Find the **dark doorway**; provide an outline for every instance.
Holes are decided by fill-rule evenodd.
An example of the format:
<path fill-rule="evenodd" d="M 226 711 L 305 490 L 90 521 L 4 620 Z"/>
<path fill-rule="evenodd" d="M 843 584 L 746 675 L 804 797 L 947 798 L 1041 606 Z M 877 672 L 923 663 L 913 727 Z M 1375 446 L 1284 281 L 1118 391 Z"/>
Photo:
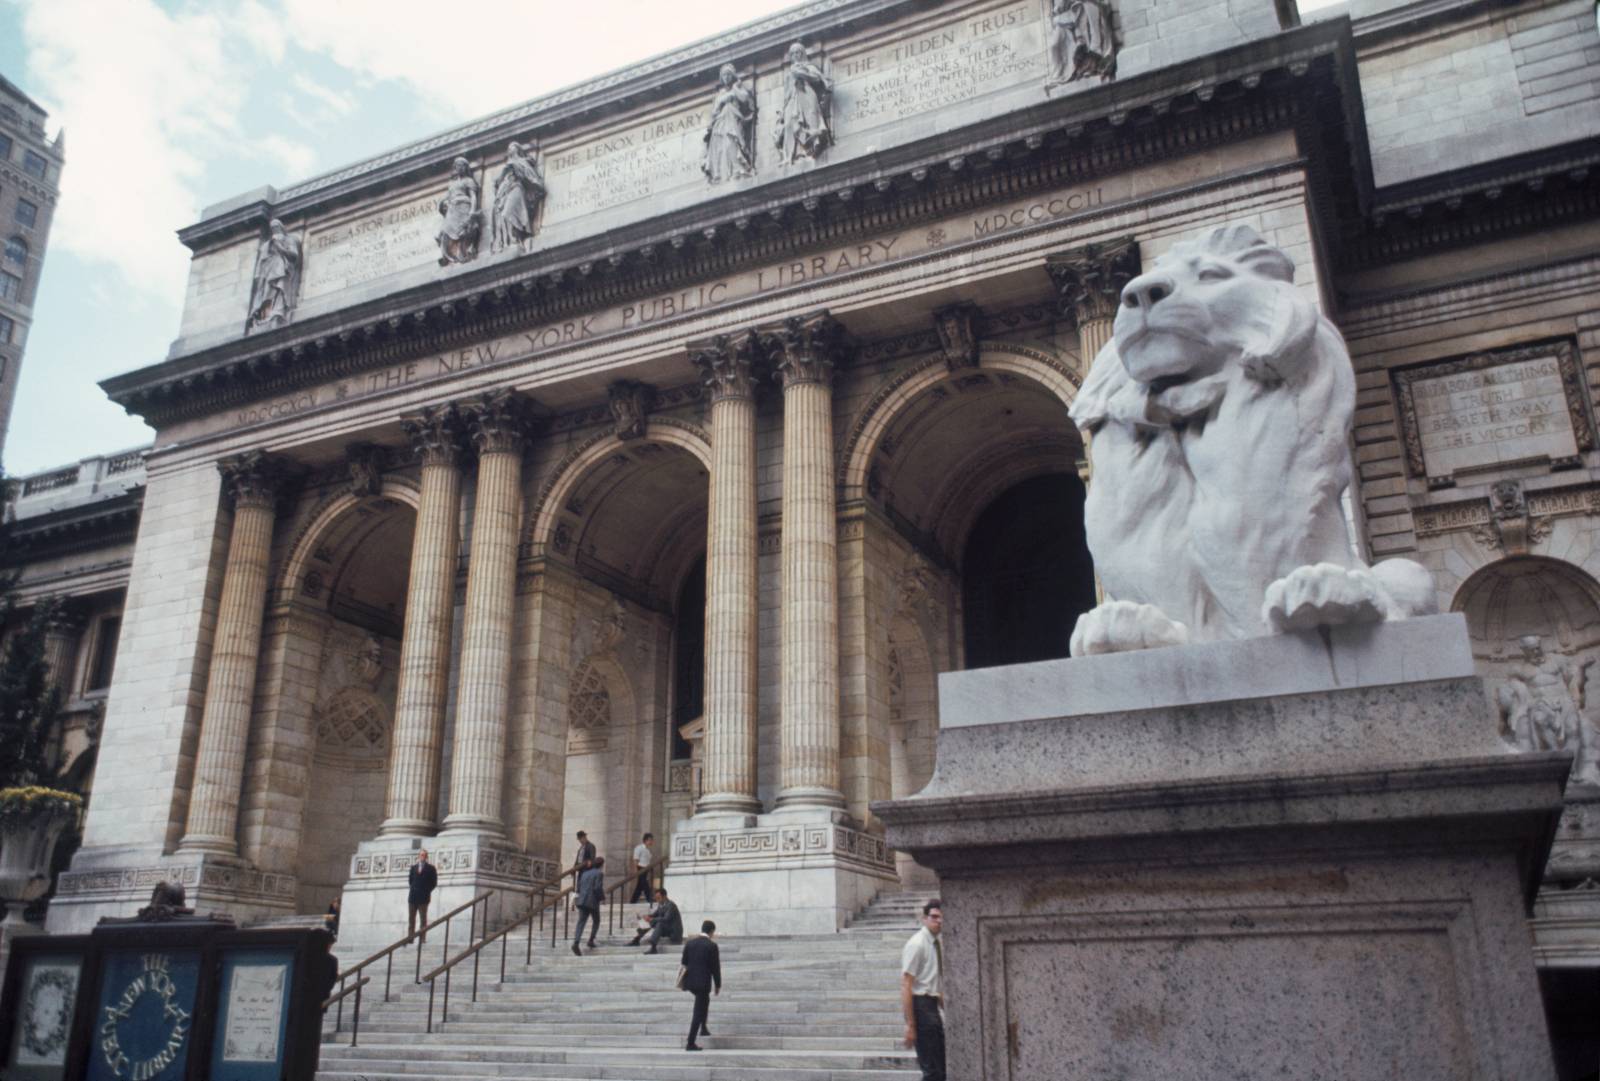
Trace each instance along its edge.
<path fill-rule="evenodd" d="M 703 710 L 706 561 L 703 555 L 693 565 L 679 590 L 675 611 L 673 667 L 673 698 L 671 714 L 671 744 L 673 761 L 691 758 L 691 746 L 680 734 L 680 727 L 700 716 Z"/>
<path fill-rule="evenodd" d="M 996 498 L 981 514 L 968 540 L 962 566 L 966 667 L 976 668 L 1068 657 L 1070 636 L 1076 619 L 1095 605 L 1093 565 L 1085 539 L 1083 516 L 1085 489 L 1077 475 L 1066 473 L 1041 476 L 1019 483 Z"/>

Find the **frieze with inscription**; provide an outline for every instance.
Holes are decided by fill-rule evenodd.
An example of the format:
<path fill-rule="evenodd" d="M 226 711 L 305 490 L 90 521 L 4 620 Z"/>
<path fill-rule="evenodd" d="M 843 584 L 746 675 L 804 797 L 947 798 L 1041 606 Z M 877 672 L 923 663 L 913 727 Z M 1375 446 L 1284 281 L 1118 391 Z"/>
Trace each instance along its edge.
<path fill-rule="evenodd" d="M 1094 211 L 1131 194 L 1133 186 L 1128 178 L 1112 178 L 1091 187 L 1067 189 L 889 234 L 760 267 L 738 275 L 627 302 L 450 351 L 400 363 L 241 407 L 226 415 L 234 426 L 254 425 L 299 415 L 321 408 L 552 353 L 757 298 L 894 265 L 952 244 L 993 239 Z"/>
<path fill-rule="evenodd" d="M 436 261 L 439 257 L 440 197 L 435 190 L 363 215 L 318 228 L 309 235 L 302 295 L 308 300 L 373 281 L 394 272 Z"/>

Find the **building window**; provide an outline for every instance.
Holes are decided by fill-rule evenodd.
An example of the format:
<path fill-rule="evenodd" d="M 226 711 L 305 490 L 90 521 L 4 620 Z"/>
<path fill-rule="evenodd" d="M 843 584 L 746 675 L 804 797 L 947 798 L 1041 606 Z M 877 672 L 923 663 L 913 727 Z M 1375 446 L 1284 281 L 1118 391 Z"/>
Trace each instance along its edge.
<path fill-rule="evenodd" d="M 0 134 L 0 161 L 8 161 L 12 147 L 12 140 L 8 135 Z"/>
<path fill-rule="evenodd" d="M 120 616 L 101 619 L 96 637 L 92 662 L 89 672 L 89 678 L 86 690 L 91 692 L 107 689 L 111 681 L 120 630 Z"/>
<path fill-rule="evenodd" d="M 13 340 L 14 326 L 14 321 L 8 317 L 0 316 L 0 345 L 10 344 Z"/>
<path fill-rule="evenodd" d="M 15 221 L 26 227 L 33 227 L 37 219 L 37 206 L 26 199 L 19 199 L 15 211 Z"/>
<path fill-rule="evenodd" d="M 37 178 L 44 179 L 47 171 L 47 160 L 40 155 L 30 150 L 24 152 L 23 171 Z"/>
<path fill-rule="evenodd" d="M 17 301 L 20 297 L 22 284 L 22 278 L 8 272 L 0 271 L 0 299 Z"/>
<path fill-rule="evenodd" d="M 18 237 L 12 237 L 6 241 L 4 249 L 4 259 L 7 264 L 12 264 L 20 268 L 26 269 L 28 247 L 25 241 Z"/>

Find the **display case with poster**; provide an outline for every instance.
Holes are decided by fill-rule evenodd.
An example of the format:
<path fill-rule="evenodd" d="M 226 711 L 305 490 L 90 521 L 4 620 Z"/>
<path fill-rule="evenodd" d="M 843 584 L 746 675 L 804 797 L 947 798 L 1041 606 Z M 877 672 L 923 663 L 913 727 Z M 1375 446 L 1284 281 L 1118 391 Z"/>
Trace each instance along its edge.
<path fill-rule="evenodd" d="M 81 1057 L 81 1040 L 73 1039 L 80 1017 L 87 1009 L 87 986 L 84 977 L 89 945 L 87 936 L 41 936 L 13 939 L 0 1000 L 0 1075 L 8 1081 L 63 1081 Z"/>
<path fill-rule="evenodd" d="M 315 1069 L 321 1032 L 321 1002 L 328 991 L 318 982 L 319 960 L 328 957 L 329 934 L 321 929 L 242 931 L 220 935 L 217 940 L 218 978 L 207 1076 L 213 1081 L 310 1081 Z"/>

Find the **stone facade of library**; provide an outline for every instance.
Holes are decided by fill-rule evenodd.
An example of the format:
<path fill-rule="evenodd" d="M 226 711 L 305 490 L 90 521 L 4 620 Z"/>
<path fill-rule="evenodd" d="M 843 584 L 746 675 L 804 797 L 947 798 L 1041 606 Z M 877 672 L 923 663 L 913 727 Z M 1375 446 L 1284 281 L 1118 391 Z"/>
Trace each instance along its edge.
<path fill-rule="evenodd" d="M 1294 259 L 1297 283 L 1344 331 L 1358 374 L 1351 540 L 1374 558 L 1404 553 L 1435 572 L 1441 608 L 1464 611 L 1490 692 L 1482 716 L 1511 746 L 1572 751 L 1575 770 L 1533 925 L 1541 965 L 1600 966 L 1600 704 L 1586 691 L 1600 658 L 1600 461 L 1594 417 L 1600 349 L 1600 39 L 1583 0 L 1411 7 L 1379 0 L 1310 24 L 1271 0 L 821 0 L 335 173 L 215 206 L 180 235 L 195 254 L 181 331 L 166 360 L 105 382 L 109 395 L 155 425 L 85 839 L 50 908 L 51 929 L 78 929 L 136 906 L 160 877 L 184 880 L 197 905 L 251 917 L 320 910 L 342 891 L 346 924 L 386 933 L 404 924 L 403 871 L 419 845 L 432 849 L 446 903 L 489 889 L 513 895 L 569 864 L 580 827 L 618 862 L 646 829 L 660 837 L 675 898 L 737 932 L 835 927 L 883 886 L 928 875 L 885 847 L 870 801 L 914 793 L 933 774 L 938 672 L 1058 656 L 1097 592 L 1081 519 L 1093 458 L 1067 412 L 1110 327 L 1124 284 L 1176 241 L 1215 223 L 1246 223 Z"/>

